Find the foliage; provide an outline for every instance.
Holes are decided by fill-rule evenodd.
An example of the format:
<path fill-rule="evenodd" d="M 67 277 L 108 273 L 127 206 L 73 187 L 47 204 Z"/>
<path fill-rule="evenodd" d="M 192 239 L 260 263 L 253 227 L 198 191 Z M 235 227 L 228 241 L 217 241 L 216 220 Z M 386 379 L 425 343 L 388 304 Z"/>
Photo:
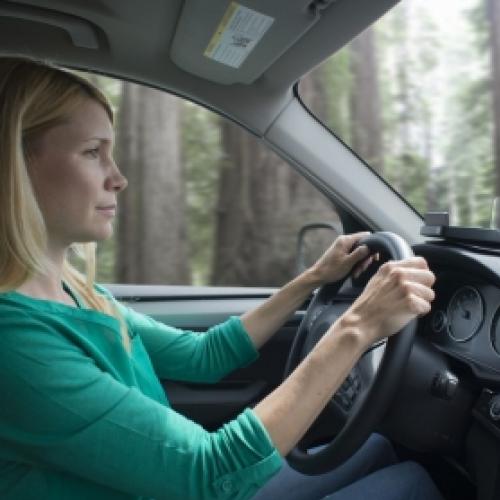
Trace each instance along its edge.
<path fill-rule="evenodd" d="M 455 177 L 455 192 L 457 214 L 456 221 L 462 225 L 479 226 L 487 226 L 490 218 L 491 206 L 494 190 L 494 178 L 492 150 L 491 94 L 486 90 L 485 81 L 476 81 L 463 85 L 455 97 L 454 112 L 451 119 L 456 123 L 460 123 L 459 127 L 453 127 L 447 144 L 446 155 L 446 163 L 448 167 L 448 175 Z"/>
<path fill-rule="evenodd" d="M 211 265 L 213 261 L 214 232 L 215 224 L 215 212 L 219 172 L 219 164 L 222 156 L 220 142 L 220 133 L 218 117 L 209 111 L 186 101 L 183 107 L 182 130 L 182 155 L 183 167 L 185 171 L 188 225 L 188 237 L 190 249 L 190 260 L 193 279 L 194 284 L 207 284 L 211 275 Z"/>
<path fill-rule="evenodd" d="M 495 176 L 492 151 L 493 124 L 492 105 L 492 97 L 490 85 L 490 72 L 488 42 L 488 28 L 483 1 L 479 0 L 474 7 L 465 11 L 467 22 L 471 30 L 471 43 L 463 47 L 460 56 L 474 62 L 473 72 L 470 67 L 466 78 L 460 66 L 453 80 L 454 92 L 449 95 L 449 107 L 451 111 L 450 128 L 452 132 L 445 145 L 445 157 L 449 170 L 448 175 L 454 177 L 456 207 L 457 213 L 454 221 L 463 225 L 478 226 L 488 226 L 491 214 L 491 202 L 494 195 L 494 184 Z"/>
<path fill-rule="evenodd" d="M 325 124 L 340 138 L 346 143 L 350 143 L 350 111 L 349 106 L 350 92 L 352 77 L 350 69 L 349 50 L 340 50 L 325 62 L 321 67 L 323 72 L 322 76 L 327 99 L 327 121 Z"/>

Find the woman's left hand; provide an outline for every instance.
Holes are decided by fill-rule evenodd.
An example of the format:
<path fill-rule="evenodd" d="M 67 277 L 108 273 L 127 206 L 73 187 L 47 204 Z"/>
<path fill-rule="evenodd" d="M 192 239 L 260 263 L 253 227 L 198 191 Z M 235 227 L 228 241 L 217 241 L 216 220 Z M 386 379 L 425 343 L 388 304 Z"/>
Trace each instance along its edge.
<path fill-rule="evenodd" d="M 364 245 L 360 246 L 353 250 L 353 247 L 363 238 L 369 235 L 369 232 L 360 232 L 347 235 L 340 235 L 334 242 L 310 269 L 313 274 L 321 284 L 329 283 L 337 281 L 349 274 L 355 266 L 354 276 L 358 276 L 362 272 L 370 265 L 375 256 L 370 256 L 369 249 Z"/>

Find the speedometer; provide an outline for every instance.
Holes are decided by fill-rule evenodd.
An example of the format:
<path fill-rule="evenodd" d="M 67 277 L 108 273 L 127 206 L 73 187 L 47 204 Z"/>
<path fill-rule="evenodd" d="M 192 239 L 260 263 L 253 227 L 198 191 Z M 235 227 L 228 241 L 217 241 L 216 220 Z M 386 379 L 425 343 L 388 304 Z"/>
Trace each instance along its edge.
<path fill-rule="evenodd" d="M 484 310 L 482 298 L 478 290 L 471 286 L 464 286 L 455 292 L 449 303 L 447 312 L 448 320 L 448 330 L 451 337 L 455 340 L 461 342 L 467 341 L 475 335 L 479 329 L 484 319 Z"/>

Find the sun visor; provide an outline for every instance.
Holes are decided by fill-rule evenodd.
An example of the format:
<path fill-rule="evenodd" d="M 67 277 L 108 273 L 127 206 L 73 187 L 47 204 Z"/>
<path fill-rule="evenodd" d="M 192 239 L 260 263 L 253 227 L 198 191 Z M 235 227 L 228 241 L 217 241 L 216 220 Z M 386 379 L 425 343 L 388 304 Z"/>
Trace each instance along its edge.
<path fill-rule="evenodd" d="M 170 53 L 172 59 L 177 66 L 190 73 L 205 79 L 222 84 L 251 83 L 261 76 L 271 64 L 299 39 L 320 19 L 322 11 L 336 0 L 247 0 L 243 3 L 225 0 L 186 0 L 177 26 Z"/>

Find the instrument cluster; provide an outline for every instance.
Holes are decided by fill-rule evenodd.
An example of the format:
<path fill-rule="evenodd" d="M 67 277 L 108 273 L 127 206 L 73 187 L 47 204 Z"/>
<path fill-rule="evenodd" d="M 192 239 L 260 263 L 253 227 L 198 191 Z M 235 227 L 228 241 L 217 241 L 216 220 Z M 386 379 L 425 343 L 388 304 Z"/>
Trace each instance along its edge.
<path fill-rule="evenodd" d="M 431 311 L 427 318 L 425 331 L 430 340 L 439 348 L 456 357 L 470 362 L 477 367 L 500 374 L 500 288 L 485 281 L 474 275 L 451 270 L 443 272 L 435 272 L 437 278 L 435 286 L 436 297 Z"/>

